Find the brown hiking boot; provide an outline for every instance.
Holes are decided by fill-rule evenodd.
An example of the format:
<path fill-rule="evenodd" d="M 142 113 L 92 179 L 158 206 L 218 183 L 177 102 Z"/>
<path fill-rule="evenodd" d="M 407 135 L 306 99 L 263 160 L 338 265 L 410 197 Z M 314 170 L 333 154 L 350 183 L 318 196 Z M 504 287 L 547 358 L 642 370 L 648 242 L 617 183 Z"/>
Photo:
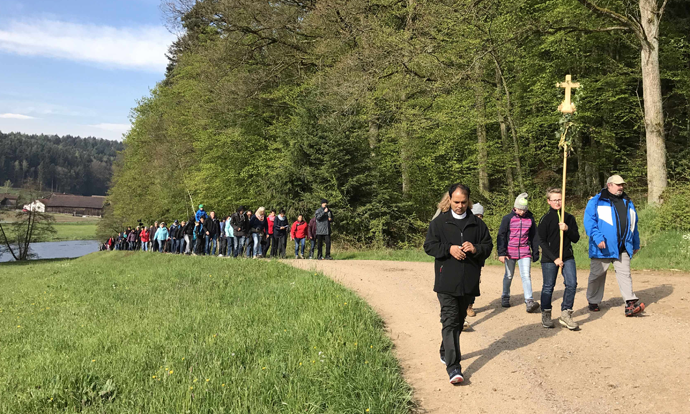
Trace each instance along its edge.
<path fill-rule="evenodd" d="M 473 306 L 474 305 L 470 304 L 467 309 L 467 316 L 471 317 L 475 317 L 476 316 L 476 312 L 473 310 Z"/>

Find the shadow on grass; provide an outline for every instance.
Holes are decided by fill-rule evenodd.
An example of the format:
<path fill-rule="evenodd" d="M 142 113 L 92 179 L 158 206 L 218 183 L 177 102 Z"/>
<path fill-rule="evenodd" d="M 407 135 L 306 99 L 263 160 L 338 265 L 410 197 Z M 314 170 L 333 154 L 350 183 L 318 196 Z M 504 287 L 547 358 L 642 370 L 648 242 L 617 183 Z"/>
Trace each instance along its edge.
<path fill-rule="evenodd" d="M 0 267 L 4 267 L 2 268 L 13 266 L 17 267 L 18 266 L 23 266 L 37 264 L 45 264 L 49 263 L 67 261 L 74 260 L 77 258 L 55 258 L 53 259 L 36 259 L 20 261 L 16 261 L 4 262 L 0 263 Z"/>
<path fill-rule="evenodd" d="M 556 336 L 563 328 L 556 324 L 557 328 L 549 329 L 542 328 L 541 322 L 519 327 L 507 332 L 499 339 L 485 349 L 462 355 L 464 360 L 478 356 L 480 356 L 464 369 L 466 379 L 473 373 L 478 371 L 501 353 L 507 351 L 513 351 L 528 346 L 541 339 Z M 612 308 L 622 306 L 625 302 L 619 297 L 613 297 L 600 304 L 601 312 L 589 312 L 587 306 L 576 311 L 573 317 L 587 315 L 586 319 L 577 321 L 580 327 L 601 318 Z M 669 283 L 636 292 L 643 302 L 649 306 L 672 294 L 675 289 Z M 480 321 L 486 320 L 502 312 L 504 308 L 499 308 Z M 500 298 L 492 302 L 490 306 L 496 303 L 500 306 Z M 621 309 L 620 317 L 624 317 Z"/>

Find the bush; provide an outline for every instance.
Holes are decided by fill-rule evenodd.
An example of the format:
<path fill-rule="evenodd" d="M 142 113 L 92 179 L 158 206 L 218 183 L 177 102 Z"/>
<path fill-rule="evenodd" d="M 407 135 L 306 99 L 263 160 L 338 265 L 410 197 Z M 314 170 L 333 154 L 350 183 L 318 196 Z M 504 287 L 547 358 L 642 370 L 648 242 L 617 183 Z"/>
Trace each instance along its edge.
<path fill-rule="evenodd" d="M 668 230 L 690 231 L 690 182 L 685 184 L 668 187 L 662 195 L 663 203 L 659 209 L 657 219 L 657 225 L 659 229 Z"/>

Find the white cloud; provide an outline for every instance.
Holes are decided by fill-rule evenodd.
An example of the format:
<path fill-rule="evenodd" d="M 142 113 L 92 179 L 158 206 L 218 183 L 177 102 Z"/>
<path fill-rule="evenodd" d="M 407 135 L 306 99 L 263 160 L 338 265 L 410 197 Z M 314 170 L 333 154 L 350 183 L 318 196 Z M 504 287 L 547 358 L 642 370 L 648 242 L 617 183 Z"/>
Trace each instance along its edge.
<path fill-rule="evenodd" d="M 125 124 L 103 123 L 99 123 L 101 124 L 91 125 L 88 126 L 92 127 L 97 128 L 105 131 L 126 133 L 130 128 L 132 126 L 129 124 Z"/>
<path fill-rule="evenodd" d="M 10 113 L 3 113 L 5 114 L 0 114 L 0 118 L 5 119 L 17 119 L 22 120 L 35 119 L 34 117 L 20 114 Z"/>
<path fill-rule="evenodd" d="M 53 57 L 77 61 L 88 62 L 117 67 L 158 72 L 163 72 L 168 62 L 165 56 L 169 45 L 175 40 L 175 36 L 161 26 L 145 26 L 133 28 L 119 28 L 104 26 L 70 23 L 52 20 L 40 20 L 32 22 L 11 21 L 6 27 L 0 27 L 0 50 L 21 55 Z"/>

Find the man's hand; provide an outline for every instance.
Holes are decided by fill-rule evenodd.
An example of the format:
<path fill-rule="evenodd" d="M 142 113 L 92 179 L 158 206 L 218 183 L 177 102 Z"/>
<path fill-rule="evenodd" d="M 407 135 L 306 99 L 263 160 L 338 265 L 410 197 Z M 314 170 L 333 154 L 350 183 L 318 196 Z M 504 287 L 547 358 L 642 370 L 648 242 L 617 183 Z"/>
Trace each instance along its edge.
<path fill-rule="evenodd" d="M 206 235 L 210 235 L 210 234 L 207 230 Z"/>
<path fill-rule="evenodd" d="M 562 267 L 563 267 L 564 263 L 561 258 L 557 258 L 554 262 L 557 266 Z"/>
<path fill-rule="evenodd" d="M 501 263 L 505 263 L 506 256 L 499 256 L 498 259 Z"/>
<path fill-rule="evenodd" d="M 635 255 L 641 250 L 639 249 L 633 251 L 633 255 Z"/>
<path fill-rule="evenodd" d="M 461 246 L 456 245 L 452 245 L 450 249 L 450 253 L 455 259 L 459 260 L 463 260 L 466 258 L 466 254 L 462 250 Z"/>
<path fill-rule="evenodd" d="M 476 249 L 476 248 L 472 243 L 468 242 L 464 242 L 462 246 L 461 247 L 463 251 L 463 252 L 475 254 L 477 250 Z"/>
<path fill-rule="evenodd" d="M 568 230 L 568 226 L 564 223 L 563 222 L 559 223 L 559 229 L 562 231 L 566 231 Z"/>
<path fill-rule="evenodd" d="M 328 212 L 329 211 L 327 206 L 326 208 L 325 206 L 324 211 L 324 212 Z"/>
<path fill-rule="evenodd" d="M 605 241 L 602 241 L 602 242 L 598 244 L 598 248 L 602 250 L 606 248 L 606 244 Z"/>

